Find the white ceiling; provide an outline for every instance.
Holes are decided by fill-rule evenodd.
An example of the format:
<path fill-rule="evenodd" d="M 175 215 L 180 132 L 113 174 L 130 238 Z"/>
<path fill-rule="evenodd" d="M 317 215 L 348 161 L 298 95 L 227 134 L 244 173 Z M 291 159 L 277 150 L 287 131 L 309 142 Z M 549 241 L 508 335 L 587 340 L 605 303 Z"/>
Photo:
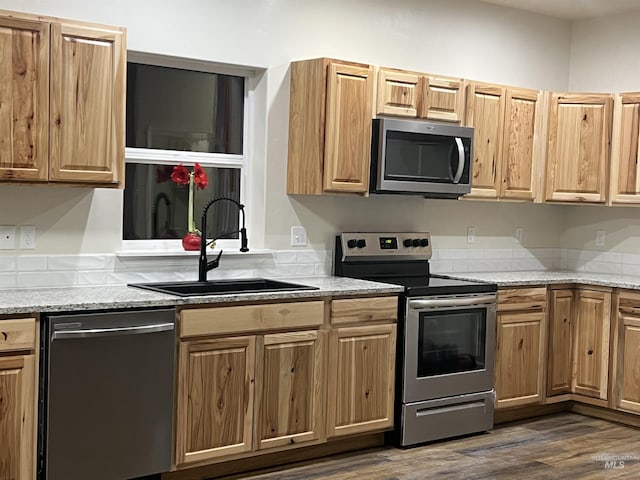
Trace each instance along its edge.
<path fill-rule="evenodd" d="M 573 20 L 597 17 L 633 11 L 640 11 L 640 0 L 481 0 L 489 3 L 529 11 L 541 14 L 564 19 Z"/>

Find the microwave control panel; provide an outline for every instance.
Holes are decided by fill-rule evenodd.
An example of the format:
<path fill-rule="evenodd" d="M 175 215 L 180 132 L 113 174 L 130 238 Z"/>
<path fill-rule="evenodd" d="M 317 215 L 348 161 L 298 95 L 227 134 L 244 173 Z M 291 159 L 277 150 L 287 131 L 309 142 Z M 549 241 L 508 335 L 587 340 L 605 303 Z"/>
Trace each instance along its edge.
<path fill-rule="evenodd" d="M 341 233 L 340 238 L 342 250 L 343 260 L 349 257 L 358 258 L 372 257 L 403 258 L 430 259 L 432 254 L 431 240 L 429 232 L 415 232 L 393 233 L 385 232 L 381 233 L 361 232 L 354 232 L 350 233 Z"/>

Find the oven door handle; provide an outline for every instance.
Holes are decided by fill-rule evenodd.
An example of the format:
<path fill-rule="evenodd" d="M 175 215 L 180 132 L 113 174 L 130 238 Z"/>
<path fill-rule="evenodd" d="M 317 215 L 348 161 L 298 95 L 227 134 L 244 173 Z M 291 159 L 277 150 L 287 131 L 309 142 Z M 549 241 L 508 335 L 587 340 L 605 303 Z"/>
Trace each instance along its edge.
<path fill-rule="evenodd" d="M 478 306 L 485 306 L 489 304 L 495 304 L 496 300 L 496 296 L 481 296 L 465 298 L 448 298 L 413 300 L 409 300 L 408 305 L 410 309 L 425 309 L 434 308 L 451 307 Z"/>

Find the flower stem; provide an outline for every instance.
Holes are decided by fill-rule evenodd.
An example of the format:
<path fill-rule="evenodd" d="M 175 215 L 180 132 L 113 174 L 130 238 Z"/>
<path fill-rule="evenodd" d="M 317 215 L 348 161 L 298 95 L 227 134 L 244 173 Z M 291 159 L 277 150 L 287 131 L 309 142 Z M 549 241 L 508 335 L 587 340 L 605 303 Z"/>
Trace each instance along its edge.
<path fill-rule="evenodd" d="M 190 233 L 196 230 L 194 222 L 194 212 L 193 214 L 194 206 L 194 175 L 192 171 L 189 175 L 189 187 L 188 210 L 188 232 Z"/>

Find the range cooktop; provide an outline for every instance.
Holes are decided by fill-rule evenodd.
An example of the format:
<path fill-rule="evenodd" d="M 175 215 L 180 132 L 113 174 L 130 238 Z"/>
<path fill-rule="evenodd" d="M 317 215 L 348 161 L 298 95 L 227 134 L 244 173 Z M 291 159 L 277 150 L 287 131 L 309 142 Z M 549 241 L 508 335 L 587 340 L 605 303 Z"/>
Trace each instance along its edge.
<path fill-rule="evenodd" d="M 405 286 L 405 296 L 448 295 L 497 292 L 497 284 L 465 280 L 450 276 L 431 274 L 429 262 L 432 254 L 431 238 L 428 232 L 383 233 L 355 232 L 341 234 L 336 237 L 335 261 L 335 275 Z"/>

